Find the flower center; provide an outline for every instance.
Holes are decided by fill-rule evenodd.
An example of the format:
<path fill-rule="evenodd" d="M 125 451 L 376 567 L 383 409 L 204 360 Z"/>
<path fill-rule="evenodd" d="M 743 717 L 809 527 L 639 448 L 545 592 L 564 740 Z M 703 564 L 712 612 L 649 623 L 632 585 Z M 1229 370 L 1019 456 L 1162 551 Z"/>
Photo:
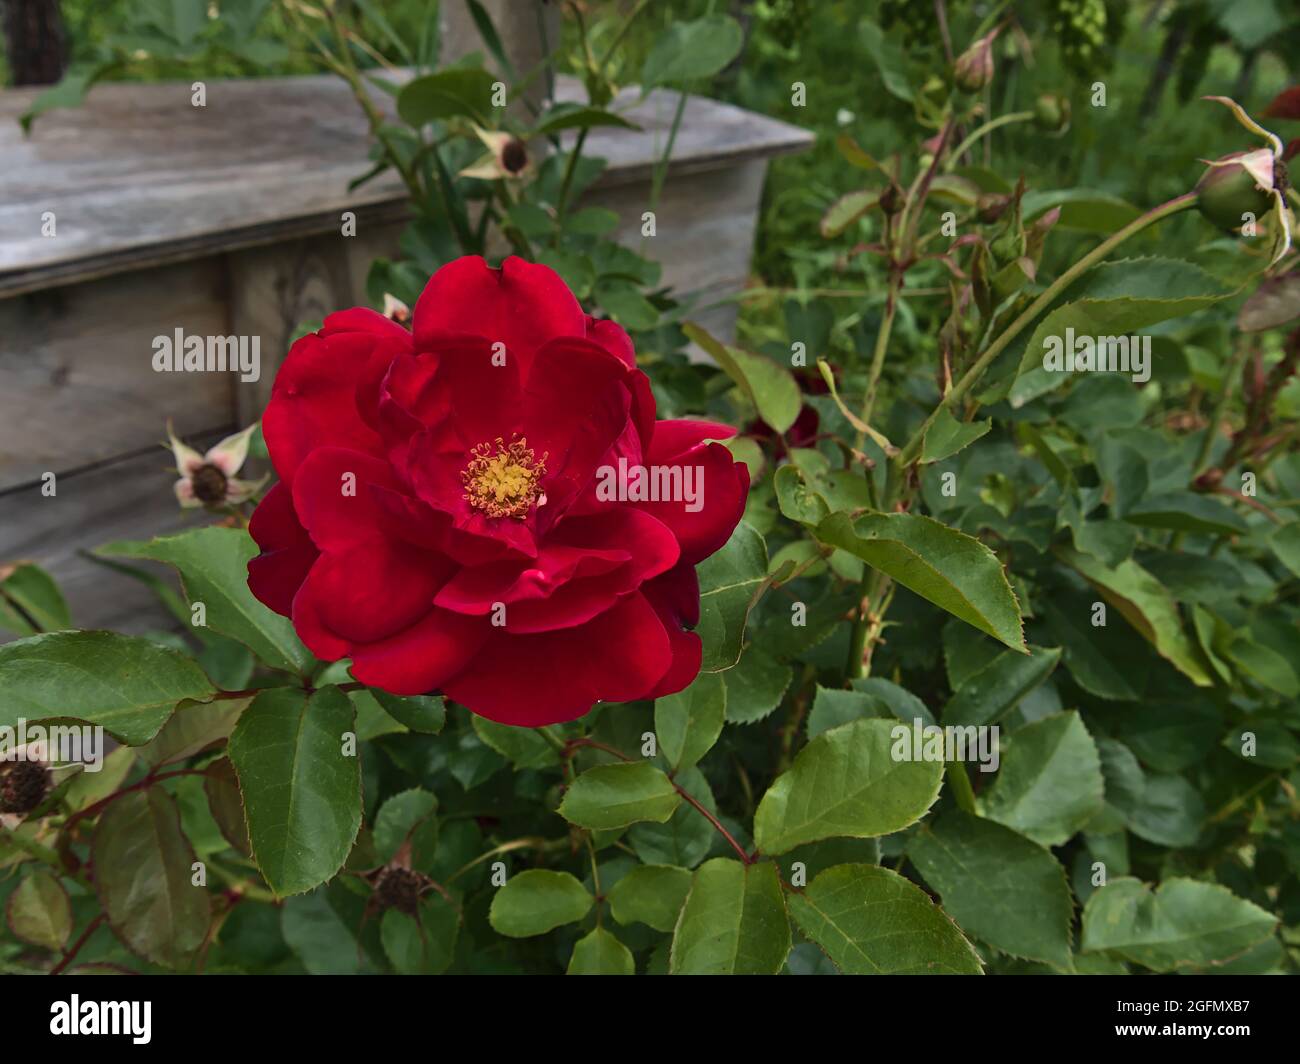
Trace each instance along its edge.
<path fill-rule="evenodd" d="M 505 144 L 501 158 L 502 166 L 507 173 L 514 175 L 521 173 L 528 164 L 528 152 L 522 141 L 517 138 L 513 138 Z"/>
<path fill-rule="evenodd" d="M 202 502 L 208 504 L 216 504 L 225 501 L 227 489 L 227 479 L 224 473 L 216 465 L 206 464 L 197 469 L 193 474 L 191 480 L 195 496 Z"/>
<path fill-rule="evenodd" d="M 540 489 L 540 481 L 546 470 L 546 452 L 538 459 L 523 437 L 514 439 L 508 444 L 499 436 L 494 442 L 480 444 L 472 450 L 470 461 L 460 475 L 466 490 L 465 499 L 475 508 L 492 518 L 509 517 L 523 519 L 533 505 L 544 505 L 545 498 Z"/>

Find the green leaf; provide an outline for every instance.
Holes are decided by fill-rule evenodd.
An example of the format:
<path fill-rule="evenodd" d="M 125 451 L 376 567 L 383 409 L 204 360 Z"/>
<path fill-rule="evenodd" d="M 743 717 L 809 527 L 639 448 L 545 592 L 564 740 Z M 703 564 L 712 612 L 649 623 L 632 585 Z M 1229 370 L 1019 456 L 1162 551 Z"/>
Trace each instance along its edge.
<path fill-rule="evenodd" d="M 1057 206 L 1061 208 L 1056 224 L 1059 228 L 1109 234 L 1126 226 L 1140 215 L 1140 210 L 1123 199 L 1104 192 L 1081 188 L 1058 190 L 1029 191 L 1022 197 L 1021 204 L 1024 222 L 1029 223 Z"/>
<path fill-rule="evenodd" d="M 365 965 L 366 955 L 348 924 L 347 915 L 339 902 L 342 889 L 338 884 L 306 894 L 286 899 L 281 906 L 281 930 L 284 939 L 310 974 L 354 974 Z"/>
<path fill-rule="evenodd" d="M 816 685 L 812 708 L 809 713 L 806 731 L 808 739 L 812 739 L 833 728 L 863 718 L 885 716 L 885 708 L 878 698 L 864 691 L 827 688 Z"/>
<path fill-rule="evenodd" d="M 493 110 L 491 96 L 498 77 L 480 68 L 453 68 L 415 78 L 402 87 L 397 96 L 397 110 L 401 118 L 410 125 L 419 128 L 432 121 L 460 116 L 472 117 L 483 123 Z"/>
<path fill-rule="evenodd" d="M 369 690 L 380 706 L 391 716 L 412 731 L 428 734 L 437 734 L 442 731 L 446 720 L 445 701 L 441 696 L 415 696 L 399 697 L 377 689 Z"/>
<path fill-rule="evenodd" d="M 18 939 L 41 948 L 57 951 L 64 949 L 71 933 L 73 921 L 71 906 L 66 890 L 55 876 L 43 868 L 37 868 L 24 877 L 9 898 L 6 909 L 9 928 Z"/>
<path fill-rule="evenodd" d="M 741 521 L 726 544 L 697 567 L 700 590 L 700 620 L 696 630 L 703 643 L 702 672 L 721 672 L 734 667 L 740 659 L 745 628 L 751 608 L 768 583 L 766 546 L 761 535 L 745 522 Z"/>
<path fill-rule="evenodd" d="M 20 636 L 73 628 L 66 601 L 54 580 L 47 572 L 34 564 L 24 563 L 12 568 L 0 582 L 0 629 L 6 629 Z"/>
<path fill-rule="evenodd" d="M 818 735 L 801 750 L 790 770 L 777 777 L 760 802 L 754 818 L 754 840 L 759 852 L 770 855 L 783 853 L 803 843 L 836 836 L 865 838 L 889 834 L 917 821 L 938 797 L 943 765 L 939 762 L 896 760 L 893 755 L 895 721 L 867 717 Z"/>
<path fill-rule="evenodd" d="M 892 95 L 909 103 L 914 101 L 915 95 L 906 75 L 907 66 L 905 57 L 895 41 L 886 37 L 880 27 L 873 22 L 864 19 L 859 22 L 859 30 L 865 49 L 877 66 L 883 87 Z"/>
<path fill-rule="evenodd" d="M 1209 274 L 1191 263 L 1161 258 L 1140 258 L 1101 264 L 1068 291 L 1073 301 L 1056 307 L 1039 323 L 1025 346 L 1009 397 L 1014 408 L 1067 382 L 1074 374 L 1048 371 L 1044 366 L 1048 339 L 1055 338 L 1063 345 L 1070 329 L 1076 338 L 1124 337 L 1168 319 L 1180 317 L 1216 303 L 1233 293 Z"/>
<path fill-rule="evenodd" d="M 511 876 L 492 898 L 489 914 L 490 925 L 500 934 L 517 938 L 543 934 L 559 926 L 582 919 L 594 904 L 593 897 L 578 879 L 569 873 L 540 869 L 533 869 Z"/>
<path fill-rule="evenodd" d="M 145 558 L 170 564 L 178 570 L 189 604 L 204 603 L 207 626 L 248 646 L 267 665 L 304 675 L 314 666 L 314 659 L 299 639 L 290 619 L 274 613 L 255 598 L 247 584 L 247 563 L 260 552 L 246 530 L 209 526 L 146 542 L 118 542 L 99 548 L 98 553 L 110 556 Z"/>
<path fill-rule="evenodd" d="M 1016 731 L 1003 751 L 1001 768 L 983 803 L 987 816 L 1045 846 L 1060 846 L 1076 833 L 1100 810 L 1104 799 L 1104 782 L 1098 750 L 1077 711 L 1050 715 Z"/>
<path fill-rule="evenodd" d="M 1042 614 L 1055 641 L 1061 644 L 1064 663 L 1078 684 L 1087 692 L 1108 700 L 1133 701 L 1138 699 L 1145 684 L 1124 667 L 1131 656 L 1131 648 L 1121 626 L 1093 626 L 1091 622 L 1091 603 L 1078 596 L 1052 594 L 1051 600 L 1044 602 Z"/>
<path fill-rule="evenodd" d="M 452 963 L 461 917 L 456 907 L 434 890 L 421 897 L 418 904 L 418 919 L 395 908 L 386 910 L 381 918 L 380 933 L 384 951 L 396 970 L 403 974 L 441 974 Z"/>
<path fill-rule="evenodd" d="M 696 872 L 675 928 L 670 955 L 671 974 L 715 975 L 720 974 L 753 975 L 779 973 L 791 948 L 791 935 L 782 888 L 775 864 L 767 861 L 746 865 L 728 858 L 716 858 L 703 864 Z"/>
<path fill-rule="evenodd" d="M 719 836 L 709 821 L 684 800 L 665 822 L 644 821 L 634 824 L 627 833 L 627 839 L 639 859 L 647 865 L 666 864 L 688 868 L 694 868 L 709 854 Z M 678 773 L 675 782 L 713 814 L 717 815 L 717 805 L 707 781 L 697 767 Z"/>
<path fill-rule="evenodd" d="M 1083 912 L 1082 950 L 1105 951 L 1162 973 L 1186 967 L 1222 964 L 1270 936 L 1278 923 L 1275 916 L 1217 884 L 1184 878 L 1166 879 L 1155 891 L 1135 878 L 1126 877 L 1112 881 L 1094 892 Z"/>
<path fill-rule="evenodd" d="M 1269 536 L 1269 543 L 1276 555 L 1293 575 L 1300 576 L 1300 521 L 1294 521 L 1276 528 Z"/>
<path fill-rule="evenodd" d="M 635 962 L 629 949 L 609 931 L 597 927 L 575 944 L 567 970 L 567 975 L 635 975 Z"/>
<path fill-rule="evenodd" d="M 927 517 L 913 514 L 868 514 L 855 521 L 846 513 L 833 513 L 816 527 L 817 539 L 848 551 L 917 594 L 1018 651 L 1026 653 L 1019 606 L 996 555 L 977 540 Z"/>
<path fill-rule="evenodd" d="M 375 817 L 373 831 L 374 846 L 380 861 L 386 863 L 390 861 L 418 824 L 435 815 L 438 805 L 436 797 L 431 793 L 420 788 L 412 788 L 393 795 L 384 802 Z"/>
<path fill-rule="evenodd" d="M 692 684 L 681 692 L 658 699 L 655 704 L 655 729 L 660 749 L 674 771 L 694 765 L 713 747 L 721 733 L 726 715 L 727 690 L 722 676 L 702 672 Z"/>
<path fill-rule="evenodd" d="M 982 968 L 978 955 L 951 920 L 921 889 L 891 870 L 868 864 L 845 864 L 828 869 L 816 877 L 802 893 L 791 893 L 788 899 L 789 911 L 804 934 L 819 945 L 843 973 L 858 975 L 879 974 L 981 974 Z"/>
<path fill-rule="evenodd" d="M 673 21 L 655 40 L 642 68 L 640 82 L 645 89 L 668 84 L 681 84 L 712 76 L 728 65 L 740 51 L 744 38 L 741 27 L 735 19 L 725 15 L 709 15 L 692 21 Z"/>
<path fill-rule="evenodd" d="M 155 786 L 123 796 L 110 804 L 97 823 L 90 851 L 95 870 L 95 888 L 104 911 L 115 933 L 136 954 L 169 968 L 186 967 L 206 939 L 211 915 L 208 890 L 193 883 L 195 852 L 183 832 L 177 803 L 163 788 Z"/>
<path fill-rule="evenodd" d="M 832 238 L 839 235 L 852 224 L 864 216 L 879 203 L 881 193 L 877 190 L 864 189 L 846 193 L 834 201 L 824 214 L 820 223 L 820 232 L 823 237 Z"/>
<path fill-rule="evenodd" d="M 1146 777 L 1138 800 L 1126 812 L 1126 823 L 1134 835 L 1159 845 L 1182 848 L 1194 846 L 1199 838 L 1206 811 L 1204 800 L 1199 792 L 1181 776 L 1169 774 L 1154 774 Z"/>
<path fill-rule="evenodd" d="M 1001 824 L 954 809 L 923 826 L 908 842 L 907 854 L 930 886 L 939 894 L 944 909 L 965 931 L 1014 956 L 1043 962 L 1068 970 L 1070 966 L 1070 934 L 1072 902 L 1064 870 L 1048 850 Z"/>
<path fill-rule="evenodd" d="M 251 702 L 251 698 L 221 699 L 206 703 L 182 702 L 155 739 L 138 750 L 141 761 L 155 768 L 185 760 L 227 740 L 244 710 Z"/>
<path fill-rule="evenodd" d="M 539 729 L 500 724 L 474 714 L 471 719 L 474 731 L 485 744 L 505 757 L 519 768 L 545 768 L 559 763 L 559 754 Z"/>
<path fill-rule="evenodd" d="M 1141 499 L 1124 513 L 1123 519 L 1131 524 L 1148 527 L 1211 535 L 1237 535 L 1249 530 L 1245 520 L 1220 501 L 1196 492 L 1176 492 Z"/>
<path fill-rule="evenodd" d="M 346 860 L 361 825 L 361 776 L 358 756 L 344 752 L 345 734 L 353 729 L 354 710 L 351 702 L 338 688 L 329 685 L 310 694 L 285 687 L 261 692 L 242 716 L 229 741 L 228 751 L 243 797 L 254 860 L 273 891 L 280 897 L 305 892 L 333 877 Z"/>
<path fill-rule="evenodd" d="M 992 424 L 991 419 L 980 421 L 958 422 L 945 407 L 940 407 L 938 416 L 925 435 L 921 458 L 922 464 L 940 461 L 957 453 L 989 432 Z"/>
<path fill-rule="evenodd" d="M 802 395 L 790 370 L 765 356 L 751 353 L 740 348 L 723 344 L 698 325 L 688 322 L 681 327 L 687 336 L 711 355 L 728 376 L 753 402 L 761 419 L 777 433 L 785 433 L 798 417 L 802 404 Z"/>
<path fill-rule="evenodd" d="M 30 723 L 66 719 L 101 726 L 118 741 L 134 747 L 152 741 L 182 699 L 207 700 L 216 690 L 193 659 L 145 639 L 108 632 L 67 631 L 34 636 L 0 646 L 0 726 L 15 726 L 21 717 Z"/>
<path fill-rule="evenodd" d="M 607 899 L 613 916 L 623 925 L 640 922 L 662 932 L 672 932 L 692 882 L 692 874 L 686 869 L 665 865 L 638 865 L 621 878 L 609 891 Z"/>
<path fill-rule="evenodd" d="M 1095 557 L 1063 548 L 1061 559 L 1086 579 L 1161 655 L 1198 686 L 1212 686 L 1213 680 L 1206 670 L 1196 646 L 1186 634 L 1174 600 L 1156 578 L 1131 558 L 1114 567 L 1108 567 Z"/>
<path fill-rule="evenodd" d="M 548 135 L 569 129 L 585 129 L 599 127 L 612 127 L 636 130 L 641 128 L 619 114 L 599 108 L 570 103 L 560 103 L 553 106 L 538 122 L 534 132 L 540 135 Z"/>
<path fill-rule="evenodd" d="M 726 719 L 728 723 L 749 724 L 766 718 L 780 703 L 793 678 L 793 669 L 752 648 L 735 667 L 721 674 L 726 684 Z"/>
<path fill-rule="evenodd" d="M 640 761 L 596 766 L 579 775 L 568 788 L 558 812 L 573 824 L 592 829 L 620 828 L 639 821 L 665 822 L 672 815 L 681 799 L 666 774 L 648 762 Z"/>

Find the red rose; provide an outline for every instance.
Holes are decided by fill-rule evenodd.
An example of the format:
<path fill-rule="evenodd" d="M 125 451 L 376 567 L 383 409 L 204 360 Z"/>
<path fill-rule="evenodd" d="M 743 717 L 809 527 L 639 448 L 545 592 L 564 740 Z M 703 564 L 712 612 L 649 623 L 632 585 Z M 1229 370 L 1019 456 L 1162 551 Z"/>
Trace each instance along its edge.
<path fill-rule="evenodd" d="M 626 333 L 613 322 L 590 319 L 554 271 L 513 258 L 492 270 L 478 257 L 463 257 L 436 272 L 415 306 L 412 332 L 365 308 L 342 311 L 293 346 L 278 374 L 262 427 L 280 481 L 259 505 L 249 528 L 262 553 L 248 564 L 250 589 L 269 608 L 290 617 L 305 644 L 321 659 L 352 658 L 355 678 L 398 695 L 440 691 L 486 718 L 535 727 L 582 716 L 595 702 L 657 697 L 686 687 L 700 671 L 699 602 L 695 565 L 724 544 L 743 513 L 749 474 L 718 441 L 735 433 L 730 427 L 702 421 L 655 421 L 655 401 Z M 695 495 L 643 490 L 657 476 L 661 485 L 696 484 Z M 646 471 L 640 492 L 625 477 L 613 492 L 614 471 Z"/>

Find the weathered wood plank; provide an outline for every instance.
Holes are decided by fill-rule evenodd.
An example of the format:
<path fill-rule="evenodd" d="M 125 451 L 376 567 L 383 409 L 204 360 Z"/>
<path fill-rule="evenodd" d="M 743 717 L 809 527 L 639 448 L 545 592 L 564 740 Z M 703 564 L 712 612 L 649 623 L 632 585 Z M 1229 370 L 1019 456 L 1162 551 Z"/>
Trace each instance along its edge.
<path fill-rule="evenodd" d="M 58 478 L 55 497 L 42 496 L 39 485 L 0 495 L 0 562 L 32 561 L 45 567 L 56 579 L 68 600 L 74 624 L 86 628 L 107 628 L 136 633 L 152 628 L 171 628 L 171 618 L 142 584 L 128 577 L 110 572 L 77 554 L 116 539 L 147 539 L 212 520 L 206 513 L 180 510 L 173 493 L 175 474 L 168 451 L 158 446 L 142 454 Z M 227 428 L 189 440 L 196 447 L 211 446 Z"/>
<path fill-rule="evenodd" d="M 346 185 L 367 168 L 368 137 L 363 119 L 344 85 L 330 75 L 301 78 L 213 81 L 207 85 L 207 107 L 191 106 L 189 83 L 107 84 L 93 88 L 84 107 L 42 115 L 30 137 L 23 138 L 16 120 L 30 102 L 32 90 L 16 90 L 0 96 L 0 213 L 0 297 L 122 270 L 329 231 L 345 208 L 391 220 L 405 210 L 401 188 L 391 174 L 349 192 Z M 804 130 L 712 100 L 691 97 L 674 148 L 670 174 L 698 172 L 805 148 L 812 138 Z M 603 185 L 645 181 L 665 144 L 678 95 L 660 90 L 639 101 L 635 90 L 624 91 L 617 103 L 643 130 L 595 129 L 586 150 L 609 161 Z M 571 79 L 559 79 L 558 98 L 575 98 L 580 90 Z M 55 236 L 41 235 L 44 212 L 54 212 Z"/>
<path fill-rule="evenodd" d="M 187 431 L 201 431 L 229 424 L 236 384 L 234 373 L 157 373 L 152 370 L 153 337 L 182 328 L 186 335 L 224 335 L 227 331 L 225 280 L 220 260 L 208 259 L 0 301 L 0 490 L 35 481 L 46 471 L 59 473 L 134 451 L 165 438 L 164 423 L 169 416 Z"/>

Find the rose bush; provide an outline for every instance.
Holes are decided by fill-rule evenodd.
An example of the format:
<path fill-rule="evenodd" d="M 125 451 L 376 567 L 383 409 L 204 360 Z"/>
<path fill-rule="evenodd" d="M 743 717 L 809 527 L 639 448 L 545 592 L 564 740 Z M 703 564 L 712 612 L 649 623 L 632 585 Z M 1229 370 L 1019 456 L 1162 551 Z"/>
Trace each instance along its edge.
<path fill-rule="evenodd" d="M 323 661 L 351 657 L 356 679 L 401 696 L 440 690 L 477 713 L 503 723 L 537 726 L 581 717 L 598 701 L 626 701 L 675 693 L 690 684 L 700 669 L 699 592 L 694 566 L 726 543 L 744 509 L 749 473 L 718 441 L 734 435 L 734 428 L 706 421 L 655 421 L 655 400 L 626 332 L 614 322 L 593 320 L 553 270 L 511 257 L 498 270 L 469 255 L 448 264 L 431 278 L 414 310 L 412 332 L 364 307 L 338 313 L 294 345 L 280 371 L 264 419 L 264 437 L 280 480 L 257 509 L 249 529 L 263 552 L 249 563 L 249 586 L 265 605 L 290 618 L 304 643 Z M 598 471 L 614 469 L 622 459 L 624 469 L 700 471 L 701 500 L 612 501 L 597 490 Z"/>

